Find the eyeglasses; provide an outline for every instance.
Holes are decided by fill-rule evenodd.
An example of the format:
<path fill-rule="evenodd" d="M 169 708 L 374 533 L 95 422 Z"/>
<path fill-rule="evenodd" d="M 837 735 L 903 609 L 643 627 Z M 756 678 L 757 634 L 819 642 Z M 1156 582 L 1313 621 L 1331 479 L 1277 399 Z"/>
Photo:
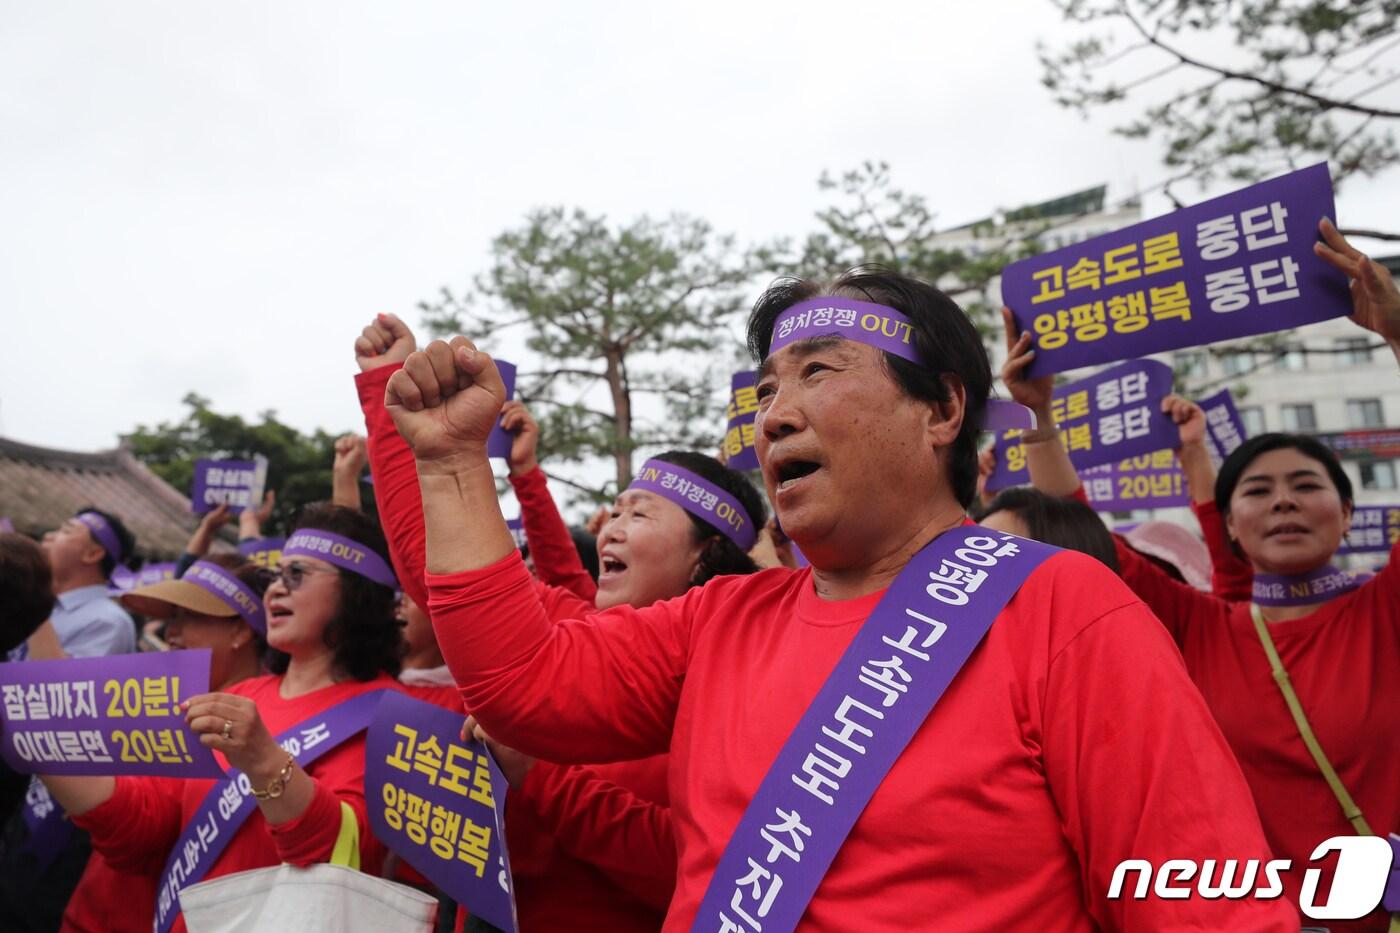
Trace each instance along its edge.
<path fill-rule="evenodd" d="M 308 575 L 320 573 L 327 574 L 334 574 L 339 572 L 333 569 L 316 568 L 297 561 L 291 561 L 281 566 L 279 570 L 264 569 L 259 572 L 266 586 L 270 586 L 272 582 L 280 579 L 286 589 L 290 592 L 295 592 L 301 587 Z"/>

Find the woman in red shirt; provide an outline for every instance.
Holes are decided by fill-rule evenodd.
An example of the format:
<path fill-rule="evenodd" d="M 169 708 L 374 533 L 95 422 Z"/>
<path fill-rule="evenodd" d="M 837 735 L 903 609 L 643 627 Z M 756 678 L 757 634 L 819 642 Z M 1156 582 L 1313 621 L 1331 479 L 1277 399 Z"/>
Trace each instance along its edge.
<path fill-rule="evenodd" d="M 1400 650 L 1400 541 L 1386 568 L 1361 586 L 1344 574 L 1327 572 L 1349 526 L 1353 504 L 1352 486 L 1334 453 L 1312 437 L 1273 433 L 1250 438 L 1225 460 L 1212 484 L 1212 468 L 1204 446 L 1205 418 L 1197 406 L 1172 396 L 1163 405 L 1180 426 L 1180 457 L 1200 513 L 1218 513 L 1233 547 L 1253 571 L 1254 587 L 1245 598 L 1223 599 L 1176 582 L 1119 539 L 1118 556 L 1124 580 L 1154 610 L 1178 644 L 1188 668 L 1231 745 L 1250 786 L 1273 854 L 1291 860 L 1294 869 L 1282 875 L 1287 898 L 1297 903 L 1303 873 L 1315 848 L 1326 839 L 1368 831 L 1380 835 L 1400 831 Z M 1353 279 L 1354 321 L 1385 339 L 1400 361 L 1400 294 L 1386 269 L 1353 249 L 1326 221 L 1318 253 Z M 1350 822 L 1306 742 L 1278 684 L 1257 618 L 1280 660 L 1318 744 L 1366 823 Z M 1046 492 L 1065 495 L 1079 484 L 1062 445 L 1050 436 L 1026 448 L 1033 482 Z M 1029 360 L 1028 339 L 1022 336 L 1007 364 L 1012 395 L 1027 404 L 1049 391 L 1049 384 L 1023 385 L 1014 376 Z M 1385 930 L 1388 918 L 1379 910 L 1356 922 L 1327 921 L 1331 929 Z M 1319 891 L 1313 903 L 1326 903 L 1326 891 Z"/>
<path fill-rule="evenodd" d="M 384 852 L 370 833 L 363 792 L 364 734 L 348 739 L 304 769 L 272 737 L 361 693 L 394 687 L 402 650 L 393 609 L 394 593 L 384 538 L 373 521 L 354 511 L 326 504 L 305 508 L 283 554 L 280 573 L 263 594 L 271 674 L 242 681 L 222 692 L 193 697 L 186 704 L 189 727 L 232 768 L 247 774 L 253 793 L 267 793 L 204 876 L 205 880 L 253 868 L 329 861 L 337 842 L 356 835 L 363 868 L 377 873 Z M 175 841 L 216 782 L 208 779 L 47 776 L 44 783 L 77 824 L 91 833 L 93 848 L 115 862 L 159 873 Z M 298 536 L 311 541 L 333 536 L 361 550 L 366 572 L 357 572 L 292 548 Z M 175 918 L 175 930 L 183 930 L 183 918 Z"/>
<path fill-rule="evenodd" d="M 667 755 L 622 762 L 616 756 L 574 759 L 610 764 L 566 766 L 537 761 L 497 745 L 498 758 L 513 786 L 507 809 L 507 831 L 520 927 L 525 932 L 561 929 L 655 930 L 659 926 L 674 889 L 676 854 L 667 787 Z M 520 403 L 505 403 L 499 423 L 516 435 L 507 462 L 539 581 L 532 583 L 551 618 L 577 618 L 614 605 L 643 606 L 679 595 L 717 575 L 751 573 L 758 568 L 745 552 L 710 524 L 666 498 L 636 489 L 621 493 L 597 539 L 602 572 L 596 585 L 584 569 L 536 461 L 537 425 Z M 356 340 L 357 386 L 365 418 L 377 503 L 404 590 L 420 605 L 427 606 L 422 498 L 414 459 L 384 407 L 386 384 L 416 347 L 412 332 L 393 315 L 380 315 Z M 755 527 L 763 525 L 763 500 L 745 478 L 701 453 L 662 454 L 739 499 Z"/>

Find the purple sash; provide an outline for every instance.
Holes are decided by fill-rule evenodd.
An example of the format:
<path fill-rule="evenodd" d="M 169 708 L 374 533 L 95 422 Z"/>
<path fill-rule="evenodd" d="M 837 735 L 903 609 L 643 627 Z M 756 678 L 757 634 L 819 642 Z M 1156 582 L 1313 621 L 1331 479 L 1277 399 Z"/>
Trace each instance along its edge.
<path fill-rule="evenodd" d="M 162 871 L 154 923 L 155 933 L 168 933 L 178 913 L 178 896 L 181 888 L 200 882 L 243 824 L 257 808 L 248 777 L 243 772 L 232 771 L 210 790 L 177 840 Z M 387 690 L 374 690 L 353 697 L 306 719 L 275 739 L 304 768 L 329 751 L 361 732 L 368 726 L 377 705 Z"/>
<path fill-rule="evenodd" d="M 778 933 L 794 929 L 854 824 L 888 772 L 1020 585 L 1057 548 L 968 524 L 943 533 L 912 558 L 871 613 L 789 737 L 756 792 L 721 857 L 691 930 Z"/>
<path fill-rule="evenodd" d="M 1252 602 L 1257 605 L 1273 607 L 1307 605 L 1349 592 L 1360 586 L 1363 581 L 1359 581 L 1350 573 L 1329 564 L 1308 573 L 1292 576 L 1269 574 L 1255 574 L 1253 581 Z"/>

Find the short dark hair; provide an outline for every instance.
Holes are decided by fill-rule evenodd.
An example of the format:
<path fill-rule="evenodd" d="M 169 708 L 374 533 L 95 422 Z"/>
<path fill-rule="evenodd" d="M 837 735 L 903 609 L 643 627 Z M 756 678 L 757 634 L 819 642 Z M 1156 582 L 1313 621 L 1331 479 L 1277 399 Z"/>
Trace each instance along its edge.
<path fill-rule="evenodd" d="M 1344 503 L 1349 505 L 1354 502 L 1354 491 L 1350 480 L 1333 451 L 1315 438 L 1307 435 L 1271 432 L 1249 438 L 1227 456 L 1222 463 L 1215 482 L 1214 493 L 1216 508 L 1221 516 L 1228 515 L 1233 494 L 1249 465 L 1259 456 L 1278 449 L 1294 449 L 1323 466 Z"/>
<path fill-rule="evenodd" d="M 1095 558 L 1116 573 L 1120 571 L 1114 539 L 1096 512 L 1086 504 L 1077 500 L 1048 495 L 1031 487 L 1021 486 L 1002 490 L 980 512 L 978 521 L 999 511 L 1008 511 L 1018 516 L 1026 526 L 1030 538 L 1066 549 L 1075 550 Z"/>
<path fill-rule="evenodd" d="M 767 512 L 763 497 L 742 474 L 725 466 L 713 457 L 698 452 L 671 450 L 658 455 L 656 459 L 684 468 L 733 496 L 743 507 L 756 530 L 761 530 L 767 522 Z M 759 569 L 753 559 L 716 526 L 688 511 L 697 540 L 704 544 L 691 585 L 702 585 L 710 579 L 720 575 L 753 573 Z"/>
<path fill-rule="evenodd" d="M 779 278 L 760 296 L 750 315 L 747 327 L 748 349 L 760 365 L 768 353 L 776 317 L 796 303 L 824 294 L 841 295 L 885 305 L 903 313 L 912 322 L 914 344 L 927 365 L 920 365 L 888 352 L 881 353 L 897 385 L 910 397 L 925 401 L 947 402 L 951 396 L 941 379 L 945 374 L 958 377 L 966 393 L 966 409 L 959 434 L 950 448 L 949 481 L 955 496 L 965 508 L 975 500 L 977 481 L 977 442 L 985 407 L 992 385 L 992 373 L 986 350 L 976 329 L 963 310 L 944 292 L 922 280 L 875 265 L 863 265 L 845 272 L 828 285 L 793 277 Z"/>
<path fill-rule="evenodd" d="M 24 642 L 50 615 L 55 603 L 50 565 L 39 545 L 28 537 L 14 533 L 0 533 L 0 653 L 8 652 Z"/>
<path fill-rule="evenodd" d="M 337 566 L 341 587 L 337 613 L 323 633 L 324 644 L 334 651 L 333 663 L 340 672 L 358 681 L 371 681 L 381 673 L 396 677 L 401 669 L 404 646 L 395 614 L 396 598 L 395 590 Z M 306 505 L 293 523 L 293 529 L 314 528 L 345 537 L 374 551 L 388 564 L 390 560 L 387 544 L 378 523 L 360 511 L 323 502 Z M 267 667 L 274 674 L 285 674 L 291 658 L 285 652 L 269 649 Z"/>
<path fill-rule="evenodd" d="M 133 534 L 116 515 L 91 506 L 84 506 L 75 514 L 80 515 L 85 512 L 93 512 L 105 519 L 118 539 L 122 556 L 119 562 L 111 553 L 105 553 L 101 565 L 101 569 L 105 577 L 110 577 L 117 565 L 134 566 L 133 559 L 135 554 L 136 540 Z"/>

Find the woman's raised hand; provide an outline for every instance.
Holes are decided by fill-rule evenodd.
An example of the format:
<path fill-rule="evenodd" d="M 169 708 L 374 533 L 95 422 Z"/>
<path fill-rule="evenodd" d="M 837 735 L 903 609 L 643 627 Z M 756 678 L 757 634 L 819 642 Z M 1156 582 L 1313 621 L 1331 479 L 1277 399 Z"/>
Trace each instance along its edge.
<path fill-rule="evenodd" d="M 436 339 L 423 350 L 409 354 L 402 368 L 391 376 L 386 386 L 385 405 L 398 430 L 415 454 L 419 471 L 448 472 L 487 463 L 486 441 L 496 424 L 506 397 L 505 385 L 493 360 L 460 335 L 447 342 Z"/>

